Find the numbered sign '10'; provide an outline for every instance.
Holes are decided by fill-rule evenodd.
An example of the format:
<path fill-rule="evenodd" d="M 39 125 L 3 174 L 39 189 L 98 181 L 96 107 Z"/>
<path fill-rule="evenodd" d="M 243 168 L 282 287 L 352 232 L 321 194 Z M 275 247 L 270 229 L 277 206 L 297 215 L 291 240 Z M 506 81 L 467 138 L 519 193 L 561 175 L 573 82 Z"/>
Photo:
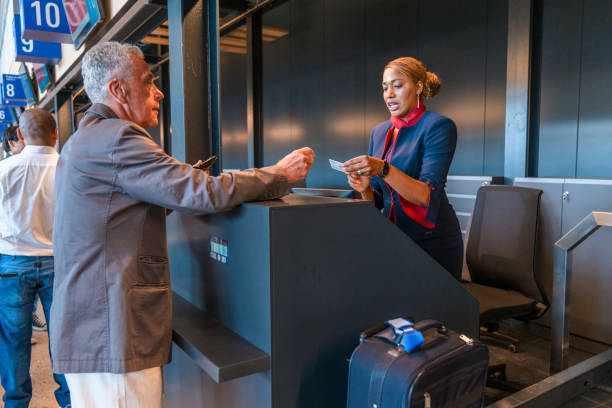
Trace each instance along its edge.
<path fill-rule="evenodd" d="M 57 64 L 61 59 L 61 44 L 52 42 L 40 41 L 22 38 L 22 34 L 20 16 L 16 14 L 14 16 L 14 34 L 16 54 L 15 60 L 19 62 L 28 62 L 44 64 Z"/>
<path fill-rule="evenodd" d="M 67 43 L 72 44 L 72 37 L 70 28 L 63 5 L 62 0 L 20 0 L 20 9 L 21 25 L 23 29 L 23 39 L 30 40 L 45 41 Z"/>

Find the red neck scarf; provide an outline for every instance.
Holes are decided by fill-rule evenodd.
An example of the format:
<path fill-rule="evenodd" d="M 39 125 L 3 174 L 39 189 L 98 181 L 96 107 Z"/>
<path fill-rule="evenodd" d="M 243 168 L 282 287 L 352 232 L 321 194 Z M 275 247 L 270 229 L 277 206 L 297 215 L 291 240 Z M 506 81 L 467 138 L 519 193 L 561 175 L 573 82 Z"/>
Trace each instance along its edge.
<path fill-rule="evenodd" d="M 405 120 L 398 117 L 391 115 L 390 119 L 395 128 L 399 130 L 404 127 L 408 127 L 412 126 L 417 123 L 426 111 L 426 108 L 424 104 L 422 99 L 421 99 L 418 107 L 415 107 L 408 115 Z"/>

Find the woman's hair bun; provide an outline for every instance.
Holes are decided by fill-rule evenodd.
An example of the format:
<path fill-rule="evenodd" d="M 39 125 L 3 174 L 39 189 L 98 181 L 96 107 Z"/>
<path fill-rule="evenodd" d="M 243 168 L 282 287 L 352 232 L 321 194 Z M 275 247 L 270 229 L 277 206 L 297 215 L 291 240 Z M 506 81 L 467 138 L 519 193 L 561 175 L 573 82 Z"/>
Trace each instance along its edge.
<path fill-rule="evenodd" d="M 436 73 L 428 72 L 422 62 L 411 57 L 402 57 L 391 61 L 385 66 L 385 69 L 392 69 L 403 75 L 404 75 L 413 80 L 415 84 L 420 81 L 423 83 L 423 88 L 422 97 L 427 98 L 431 98 L 437 95 L 441 87 L 441 82 Z"/>
<path fill-rule="evenodd" d="M 426 79 L 424 83 L 423 92 L 423 96 L 426 98 L 432 98 L 437 95 L 441 87 L 441 82 L 437 75 L 431 72 L 426 72 Z"/>

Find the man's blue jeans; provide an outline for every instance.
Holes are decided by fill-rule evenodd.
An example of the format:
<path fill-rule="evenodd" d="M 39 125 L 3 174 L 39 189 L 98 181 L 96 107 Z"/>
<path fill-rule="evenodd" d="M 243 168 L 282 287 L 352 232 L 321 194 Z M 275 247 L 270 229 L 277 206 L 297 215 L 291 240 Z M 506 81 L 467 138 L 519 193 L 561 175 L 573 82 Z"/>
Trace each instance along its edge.
<path fill-rule="evenodd" d="M 5 392 L 3 398 L 6 408 L 24 408 L 28 407 L 32 394 L 32 384 L 29 372 L 31 356 L 32 314 L 35 295 L 39 294 L 47 322 L 49 321 L 52 299 L 54 270 L 53 257 L 37 257 L 0 255 L 0 380 Z M 63 375 L 53 374 L 54 378 L 59 387 L 55 392 L 56 400 L 62 408 L 70 404 L 70 397 L 68 387 Z"/>

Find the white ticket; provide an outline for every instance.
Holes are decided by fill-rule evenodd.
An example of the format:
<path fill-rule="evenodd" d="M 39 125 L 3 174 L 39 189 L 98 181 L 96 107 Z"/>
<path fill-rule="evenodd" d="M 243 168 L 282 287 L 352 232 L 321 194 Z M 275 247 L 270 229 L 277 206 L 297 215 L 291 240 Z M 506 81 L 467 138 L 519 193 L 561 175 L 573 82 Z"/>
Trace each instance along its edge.
<path fill-rule="evenodd" d="M 329 162 L 332 169 L 345 173 L 345 171 L 343 167 L 342 168 L 343 163 L 332 159 L 329 159 Z"/>

